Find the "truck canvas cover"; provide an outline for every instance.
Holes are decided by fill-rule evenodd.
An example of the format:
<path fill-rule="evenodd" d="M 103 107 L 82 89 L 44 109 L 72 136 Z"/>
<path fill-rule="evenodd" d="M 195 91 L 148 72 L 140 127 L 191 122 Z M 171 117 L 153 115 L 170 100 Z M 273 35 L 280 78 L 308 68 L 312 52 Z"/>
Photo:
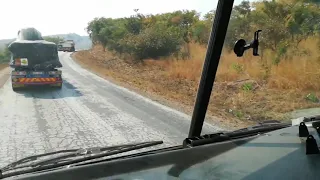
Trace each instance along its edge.
<path fill-rule="evenodd" d="M 22 29 L 18 32 L 18 36 L 16 40 L 10 44 L 9 44 L 8 48 L 11 53 L 11 57 L 10 66 L 13 68 L 22 67 L 26 69 L 36 69 L 57 68 L 62 67 L 62 64 L 60 63 L 56 44 L 52 42 L 46 41 L 42 38 L 42 36 L 40 32 L 34 28 L 25 28 L 27 29 Z M 21 63 L 16 64 L 17 59 L 19 59 Z"/>

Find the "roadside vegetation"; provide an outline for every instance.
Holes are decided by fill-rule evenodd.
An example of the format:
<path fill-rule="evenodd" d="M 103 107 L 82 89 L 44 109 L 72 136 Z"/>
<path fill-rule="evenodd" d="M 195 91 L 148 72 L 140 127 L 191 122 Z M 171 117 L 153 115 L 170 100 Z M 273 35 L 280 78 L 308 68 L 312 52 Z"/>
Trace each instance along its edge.
<path fill-rule="evenodd" d="M 7 65 L 8 61 L 9 63 L 10 57 L 10 53 L 7 47 L 9 46 L 7 45 L 4 46 L 6 47 L 2 50 L 0 50 L 0 64 L 5 64 Z M 2 67 L 4 67 L 4 65 L 1 65 L 0 69 Z"/>
<path fill-rule="evenodd" d="M 245 1 L 234 7 L 215 83 L 214 90 L 209 108 L 210 113 L 223 119 L 230 119 L 230 123 L 236 126 L 268 119 L 288 119 L 288 112 L 299 109 L 319 106 L 320 88 L 320 76 L 319 72 L 320 62 L 320 5 L 310 0 L 274 0 L 253 2 Z M 135 14 L 130 17 L 114 19 L 108 18 L 96 18 L 88 23 L 87 30 L 93 42 L 94 46 L 91 50 L 78 52 L 74 55 L 81 64 L 98 72 L 146 92 L 153 93 L 172 101 L 178 102 L 190 109 L 194 102 L 204 59 L 212 21 L 216 12 L 213 10 L 201 16 L 199 12 L 186 10 L 154 15 L 144 15 L 135 10 Z M 251 52 L 246 52 L 244 57 L 238 58 L 233 54 L 232 49 L 235 41 L 240 38 L 250 41 L 253 39 L 253 32 L 262 29 L 260 52 L 260 57 L 253 57 Z"/>

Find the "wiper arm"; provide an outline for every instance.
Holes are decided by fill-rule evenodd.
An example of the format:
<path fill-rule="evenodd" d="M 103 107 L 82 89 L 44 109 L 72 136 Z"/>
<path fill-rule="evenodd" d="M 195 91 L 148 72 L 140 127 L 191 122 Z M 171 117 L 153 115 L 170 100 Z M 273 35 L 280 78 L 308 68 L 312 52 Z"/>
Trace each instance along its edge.
<path fill-rule="evenodd" d="M 320 115 L 314 115 L 316 116 L 305 117 L 303 118 L 303 122 L 309 122 L 316 121 L 320 120 Z"/>
<path fill-rule="evenodd" d="M 114 146 L 107 147 L 85 148 L 66 150 L 59 151 L 32 156 L 19 160 L 4 167 L 0 170 L 2 175 L 0 177 L 2 178 L 25 173 L 48 169 L 57 167 L 71 164 L 94 159 L 104 157 L 121 153 L 148 147 L 161 144 L 164 142 L 162 141 L 149 141 L 151 142 L 146 142 L 133 144 L 129 144 Z M 19 165 L 34 161 L 35 161 L 40 157 L 56 154 L 60 153 L 68 153 L 68 154 L 46 159 L 44 160 L 29 164 L 28 165 L 18 166 Z M 31 169 L 25 170 L 4 175 L 2 173 L 6 171 L 15 170 L 21 168 L 33 168 Z M 68 160 L 69 161 L 60 162 L 63 160 L 74 157 L 89 155 L 89 154 L 93 154 L 91 156 Z"/>
<path fill-rule="evenodd" d="M 231 132 L 231 133 L 244 132 L 256 132 L 261 131 L 265 132 L 267 131 L 279 129 L 291 126 L 291 123 L 282 123 L 279 121 L 273 120 L 269 120 L 271 121 L 267 121 L 261 122 L 254 126 L 252 126 L 245 128 L 239 129 Z"/>
<path fill-rule="evenodd" d="M 197 136 L 189 138 L 186 138 L 183 143 L 184 148 L 185 147 L 191 147 L 203 145 L 213 143 L 231 140 L 246 137 L 257 135 L 261 133 L 269 132 L 272 131 L 284 128 L 289 127 L 292 125 L 289 123 L 282 123 L 278 121 L 266 121 L 264 122 L 258 124 L 258 125 L 245 128 L 229 132 L 220 132 L 212 134 L 206 134 L 201 136 Z"/>

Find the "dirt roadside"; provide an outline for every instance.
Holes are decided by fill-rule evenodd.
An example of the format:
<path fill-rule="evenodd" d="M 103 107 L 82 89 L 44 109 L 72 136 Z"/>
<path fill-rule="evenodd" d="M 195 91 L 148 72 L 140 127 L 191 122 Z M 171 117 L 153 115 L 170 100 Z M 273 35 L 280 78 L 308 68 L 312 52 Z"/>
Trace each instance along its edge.
<path fill-rule="evenodd" d="M 119 76 L 119 74 L 115 73 L 116 69 L 111 70 L 104 67 L 99 64 L 92 63 L 91 59 L 87 59 L 87 58 L 82 56 L 77 52 L 71 54 L 72 59 L 76 61 L 79 65 L 97 75 L 113 83 L 126 88 L 152 100 L 164 105 L 172 108 L 182 112 L 191 116 L 193 109 L 193 105 L 189 106 L 178 102 L 173 101 L 168 98 L 166 98 L 160 94 L 159 94 L 145 90 L 148 88 L 140 88 L 136 86 L 133 82 L 128 81 L 127 77 L 123 76 Z M 206 113 L 206 122 L 210 122 L 210 124 L 226 129 L 231 130 L 238 129 L 242 127 L 246 127 L 252 124 L 244 124 L 234 123 L 234 121 L 228 121 L 222 118 L 220 118 L 209 113 Z M 120 64 L 123 65 L 125 64 Z"/>
<path fill-rule="evenodd" d="M 10 76 L 10 67 L 7 66 L 9 65 L 4 64 L 6 65 L 0 64 L 0 87 L 1 89 L 6 82 Z"/>

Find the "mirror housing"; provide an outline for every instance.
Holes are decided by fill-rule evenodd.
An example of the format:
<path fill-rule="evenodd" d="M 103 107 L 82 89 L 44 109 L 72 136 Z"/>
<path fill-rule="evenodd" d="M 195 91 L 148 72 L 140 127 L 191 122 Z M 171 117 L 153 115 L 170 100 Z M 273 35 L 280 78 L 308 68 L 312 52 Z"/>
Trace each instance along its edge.
<path fill-rule="evenodd" d="M 254 40 L 250 43 L 248 45 L 244 39 L 241 39 L 237 40 L 234 46 L 234 52 L 237 56 L 238 57 L 242 57 L 245 51 L 251 48 L 253 49 L 253 56 L 259 56 L 258 52 L 259 42 L 259 33 L 263 30 L 259 30 L 254 33 Z"/>

